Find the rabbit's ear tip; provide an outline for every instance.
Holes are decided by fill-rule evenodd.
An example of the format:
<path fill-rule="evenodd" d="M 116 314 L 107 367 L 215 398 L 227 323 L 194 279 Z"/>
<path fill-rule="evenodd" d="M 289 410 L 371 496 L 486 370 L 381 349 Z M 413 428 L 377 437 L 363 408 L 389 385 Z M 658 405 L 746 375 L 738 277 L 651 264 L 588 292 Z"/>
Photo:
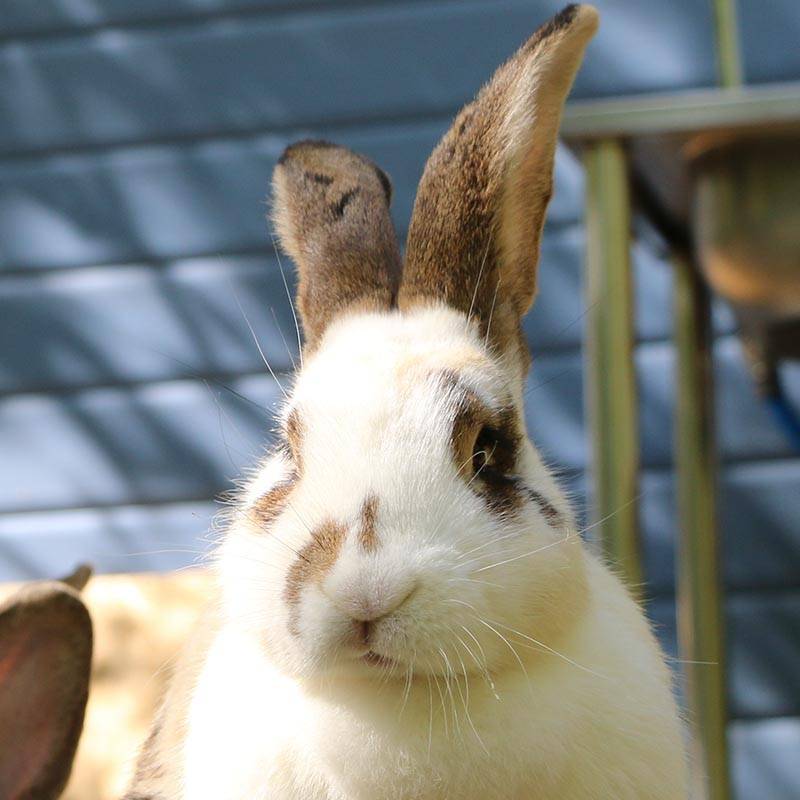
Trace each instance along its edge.
<path fill-rule="evenodd" d="M 598 9 L 595 6 L 588 4 L 577 5 L 572 24 L 577 26 L 584 30 L 588 33 L 593 35 L 599 26 L 600 16 Z"/>
<path fill-rule="evenodd" d="M 282 166 L 305 150 L 310 150 L 333 149 L 341 147 L 327 140 L 304 139 L 292 143 L 287 146 L 282 153 L 277 162 L 277 166 Z"/>
<path fill-rule="evenodd" d="M 80 564 L 68 575 L 60 579 L 60 583 L 66 584 L 79 592 L 83 590 L 94 573 L 92 566 L 88 564 Z"/>
<path fill-rule="evenodd" d="M 597 8 L 590 4 L 573 4 L 565 8 L 570 8 L 574 9 L 573 13 L 575 18 L 579 18 L 588 21 L 599 22 L 599 12 Z"/>
<path fill-rule="evenodd" d="M 574 3 L 566 6 L 553 17 L 553 23 L 555 27 L 565 27 L 572 26 L 578 23 L 585 25 L 594 23 L 595 25 L 599 20 L 599 13 L 596 7 L 590 4 L 578 4 Z"/>
<path fill-rule="evenodd" d="M 552 36 L 562 35 L 576 37 L 587 40 L 593 36 L 599 25 L 599 12 L 594 6 L 587 4 L 571 4 L 564 7 L 547 22 L 535 33 L 533 38 L 537 43 Z"/>

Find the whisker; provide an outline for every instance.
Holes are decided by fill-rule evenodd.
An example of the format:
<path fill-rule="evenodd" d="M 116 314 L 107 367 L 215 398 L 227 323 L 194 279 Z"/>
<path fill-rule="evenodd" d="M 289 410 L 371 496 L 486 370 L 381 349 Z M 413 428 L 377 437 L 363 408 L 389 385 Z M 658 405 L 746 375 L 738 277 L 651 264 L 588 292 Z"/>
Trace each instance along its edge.
<path fill-rule="evenodd" d="M 548 652 L 560 658 L 566 662 L 596 677 L 608 680 L 608 676 L 597 672 L 577 662 L 560 652 L 532 637 L 514 629 L 500 622 L 494 621 L 494 624 L 507 630 L 514 635 L 519 636 L 542 648 Z"/>
<path fill-rule="evenodd" d="M 499 288 L 501 281 L 499 276 L 498 276 L 489 315 L 487 326 L 487 328 L 484 339 L 484 346 L 487 346 L 490 333 L 490 329 L 491 325 Z"/>
<path fill-rule="evenodd" d="M 276 244 L 274 235 L 271 235 L 273 247 L 278 263 L 280 272 L 294 322 L 297 337 L 298 353 L 301 369 L 303 368 L 303 354 L 301 338 L 297 316 L 280 257 L 279 250 Z"/>
<path fill-rule="evenodd" d="M 573 370 L 567 368 L 545 380 L 531 386 L 524 392 L 523 397 L 527 398 L 529 394 L 535 390 L 543 387 L 569 374 Z"/>
<path fill-rule="evenodd" d="M 474 308 L 478 290 L 487 258 L 491 243 L 491 237 L 488 242 L 482 259 L 473 294 L 467 317 L 467 323 L 466 327 L 468 328 L 471 321 L 472 315 Z"/>
<path fill-rule="evenodd" d="M 506 644 L 513 654 L 518 662 L 530 686 L 530 680 L 526 669 L 518 653 L 508 640 L 490 624 L 480 616 L 476 608 L 471 604 L 465 601 L 459 600 L 454 598 L 450 598 L 449 602 L 462 605 L 470 609 L 475 615 L 476 620 L 491 630 Z"/>
<path fill-rule="evenodd" d="M 284 345 L 292 365 L 293 371 L 297 372 L 297 365 L 294 358 L 277 317 L 274 307 L 270 306 L 271 315 Z"/>
<path fill-rule="evenodd" d="M 599 300 L 595 300 L 584 308 L 582 312 L 570 322 L 555 332 L 553 339 L 553 344 L 558 344 L 560 339 L 566 331 L 582 320 L 599 302 Z"/>
<path fill-rule="evenodd" d="M 442 648 L 437 648 L 444 661 L 446 671 L 444 676 L 445 686 L 447 690 L 451 705 L 451 709 L 454 721 L 454 730 L 460 738 L 463 738 L 452 688 L 453 669 L 446 654 Z"/>
<path fill-rule="evenodd" d="M 507 588 L 502 585 L 497 583 L 476 579 L 465 576 L 459 576 L 448 579 L 446 582 L 466 582 L 489 586 L 501 589 Z"/>
<path fill-rule="evenodd" d="M 668 655 L 664 657 L 668 662 L 677 664 L 709 666 L 718 666 L 719 662 L 704 661 L 696 660 L 682 659 Z"/>
<path fill-rule="evenodd" d="M 236 303 L 250 332 L 257 349 L 262 360 L 272 377 L 275 381 L 287 402 L 290 400 L 288 395 L 268 361 L 263 351 L 253 328 L 234 289 L 233 294 Z"/>
<path fill-rule="evenodd" d="M 614 511 L 599 520 L 598 520 L 578 531 L 579 534 L 583 534 L 604 523 L 641 498 L 642 494 L 640 491 L 637 495 L 625 502 Z"/>
<path fill-rule="evenodd" d="M 473 459 L 475 455 L 484 455 L 486 458 L 475 473 L 466 484 L 468 488 L 478 477 L 483 469 L 487 466 L 497 447 L 497 442 L 492 447 L 491 451 L 488 454 L 484 449 L 473 454 Z"/>
<path fill-rule="evenodd" d="M 519 531 L 513 531 L 502 536 L 490 539 L 460 555 L 460 560 L 473 553 L 502 541 L 506 539 L 519 536 Z"/>
<path fill-rule="evenodd" d="M 485 626 L 495 633 L 509 648 L 517 661 L 530 687 L 530 679 L 524 664 L 521 658 L 514 647 L 511 644 L 505 636 L 504 636 L 490 624 L 478 616 L 477 621 Z"/>
<path fill-rule="evenodd" d="M 227 440 L 223 420 L 223 416 L 243 441 L 245 438 L 223 407 L 218 396 L 215 395 L 207 379 L 203 378 L 203 382 L 217 407 L 218 415 L 219 432 L 230 464 L 235 473 L 239 471 L 239 467 L 235 462 L 231 454 L 231 448 Z M 235 447 L 235 452 L 240 456 L 246 459 L 250 456 Z"/>
<path fill-rule="evenodd" d="M 128 552 L 120 554 L 124 557 L 141 557 L 153 555 L 172 554 L 188 554 L 200 557 L 205 556 L 207 553 L 203 550 L 197 550 L 186 548 L 164 548 L 162 549 L 143 551 Z"/>
<path fill-rule="evenodd" d="M 531 556 L 549 549 L 556 546 L 564 544 L 573 534 L 569 532 L 566 536 L 558 540 L 539 547 L 531 551 L 521 554 L 515 556 L 474 570 L 474 575 L 489 569 L 504 565 Z"/>
<path fill-rule="evenodd" d="M 414 651 L 411 659 L 406 671 L 405 683 L 402 700 L 400 711 L 398 717 L 400 719 L 406 707 L 410 694 L 413 677 L 413 665 L 416 659 L 416 651 Z"/>
<path fill-rule="evenodd" d="M 266 539 L 267 541 L 272 540 L 276 541 L 282 544 L 286 547 L 298 557 L 305 561 L 306 563 L 310 563 L 309 559 L 300 552 L 278 537 L 271 531 L 269 535 Z M 235 506 L 231 506 L 228 512 L 240 515 L 245 521 L 250 522 L 249 513 L 252 509 L 241 509 Z M 311 534 L 310 529 L 297 514 L 299 520 Z M 294 509 L 287 501 L 287 507 Z"/>
<path fill-rule="evenodd" d="M 447 740 L 449 737 L 449 727 L 446 706 L 444 696 L 437 676 L 435 672 L 431 672 L 431 676 L 436 684 L 437 691 L 440 697 L 445 737 Z"/>
<path fill-rule="evenodd" d="M 431 754 L 433 723 L 433 699 L 430 675 L 428 674 L 426 677 L 429 699 L 429 720 L 428 743 L 428 758 L 430 761 Z"/>
<path fill-rule="evenodd" d="M 465 677 L 465 687 L 466 699 L 462 694 L 462 700 L 464 703 L 464 710 L 467 721 L 473 733 L 487 756 L 491 755 L 490 754 L 476 728 L 469 712 L 469 681 L 465 664 L 456 648 L 456 654 L 461 664 Z M 465 644 L 458 635 L 454 633 L 458 641 L 466 648 Z"/>

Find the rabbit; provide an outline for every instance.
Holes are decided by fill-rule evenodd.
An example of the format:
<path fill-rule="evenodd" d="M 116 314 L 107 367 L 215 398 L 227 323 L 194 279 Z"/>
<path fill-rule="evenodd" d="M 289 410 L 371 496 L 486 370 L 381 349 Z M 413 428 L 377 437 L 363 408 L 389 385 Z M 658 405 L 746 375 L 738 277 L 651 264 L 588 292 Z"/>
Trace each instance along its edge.
<path fill-rule="evenodd" d="M 78 594 L 89 578 L 91 570 L 85 566 L 61 581 L 42 581 L 26 585 L 0 605 L 0 797 L 4 800 L 52 800 L 60 795 L 69 777 L 83 722 L 88 693 L 93 643 L 92 623 L 88 611 Z"/>
<path fill-rule="evenodd" d="M 519 326 L 536 293 L 536 270 L 562 107 L 599 16 L 592 6 L 572 4 L 539 29 L 461 112 L 429 158 L 418 189 L 403 259 L 390 219 L 391 183 L 382 170 L 362 155 L 325 141 L 304 141 L 288 146 L 273 172 L 273 216 L 280 243 L 298 268 L 297 304 L 304 337 L 302 363 L 280 414 L 280 442 L 243 487 L 214 560 L 218 591 L 186 647 L 142 753 L 126 800 L 502 800 L 516 798 L 543 800 L 686 800 L 687 772 L 681 725 L 668 668 L 642 611 L 620 580 L 582 541 L 567 499 L 525 432 L 522 385 L 531 361 Z"/>

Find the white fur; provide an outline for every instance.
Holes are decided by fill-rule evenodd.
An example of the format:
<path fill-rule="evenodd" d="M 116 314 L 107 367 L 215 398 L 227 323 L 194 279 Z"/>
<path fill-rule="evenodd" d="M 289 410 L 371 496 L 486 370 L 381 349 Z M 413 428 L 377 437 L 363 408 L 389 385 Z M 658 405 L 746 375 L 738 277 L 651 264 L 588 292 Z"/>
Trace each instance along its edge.
<path fill-rule="evenodd" d="M 201 666 L 190 703 L 183 753 L 183 800 L 399 800 L 415 798 L 585 800 L 598 798 L 684 800 L 687 794 L 681 731 L 664 660 L 641 612 L 619 582 L 581 543 L 563 496 L 531 444 L 525 444 L 520 476 L 563 514 L 564 524 L 555 529 L 532 502 L 517 515 L 499 519 L 456 471 L 451 451 L 447 393 L 434 376 L 443 368 L 452 369 L 491 406 L 513 403 L 521 415 L 521 388 L 491 357 L 463 315 L 440 307 L 407 314 L 366 314 L 337 321 L 300 375 L 290 400 L 303 422 L 302 475 L 287 507 L 267 532 L 253 529 L 243 514 L 236 517 L 219 555 L 224 622 Z M 289 609 L 283 594 L 288 571 L 313 530 L 327 519 L 350 526 L 338 560 L 322 582 L 304 587 L 299 607 L 299 637 L 288 632 Z M 391 670 L 363 663 L 364 651 L 352 642 L 352 619 L 365 608 L 390 613 L 376 624 L 372 649 L 400 664 Z M 366 495 L 377 497 L 377 550 L 365 553 L 356 540 L 360 510 Z M 243 500 L 249 505 L 289 473 L 283 456 L 275 456 L 253 481 Z"/>

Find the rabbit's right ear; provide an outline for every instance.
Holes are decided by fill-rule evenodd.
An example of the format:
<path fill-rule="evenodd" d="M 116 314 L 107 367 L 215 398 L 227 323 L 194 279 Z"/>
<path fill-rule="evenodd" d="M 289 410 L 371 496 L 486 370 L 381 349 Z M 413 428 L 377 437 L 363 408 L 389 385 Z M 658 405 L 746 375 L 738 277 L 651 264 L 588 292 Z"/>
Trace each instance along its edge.
<path fill-rule="evenodd" d="M 314 349 L 332 319 L 353 311 L 388 310 L 395 302 L 401 271 L 399 248 L 390 216 L 391 185 L 387 176 L 370 160 L 346 148 L 322 141 L 302 141 L 288 147 L 276 166 L 273 178 L 273 219 L 282 248 L 293 258 L 298 272 L 297 300 L 307 349 Z"/>
<path fill-rule="evenodd" d="M 77 573 L 63 582 L 52 581 L 30 584 L 15 594 L 0 606 L 0 797 L 9 800 L 37 799 L 46 800 L 58 797 L 67 781 L 82 728 L 88 691 L 92 651 L 92 627 L 89 614 L 74 587 L 80 588 L 88 575 Z"/>

